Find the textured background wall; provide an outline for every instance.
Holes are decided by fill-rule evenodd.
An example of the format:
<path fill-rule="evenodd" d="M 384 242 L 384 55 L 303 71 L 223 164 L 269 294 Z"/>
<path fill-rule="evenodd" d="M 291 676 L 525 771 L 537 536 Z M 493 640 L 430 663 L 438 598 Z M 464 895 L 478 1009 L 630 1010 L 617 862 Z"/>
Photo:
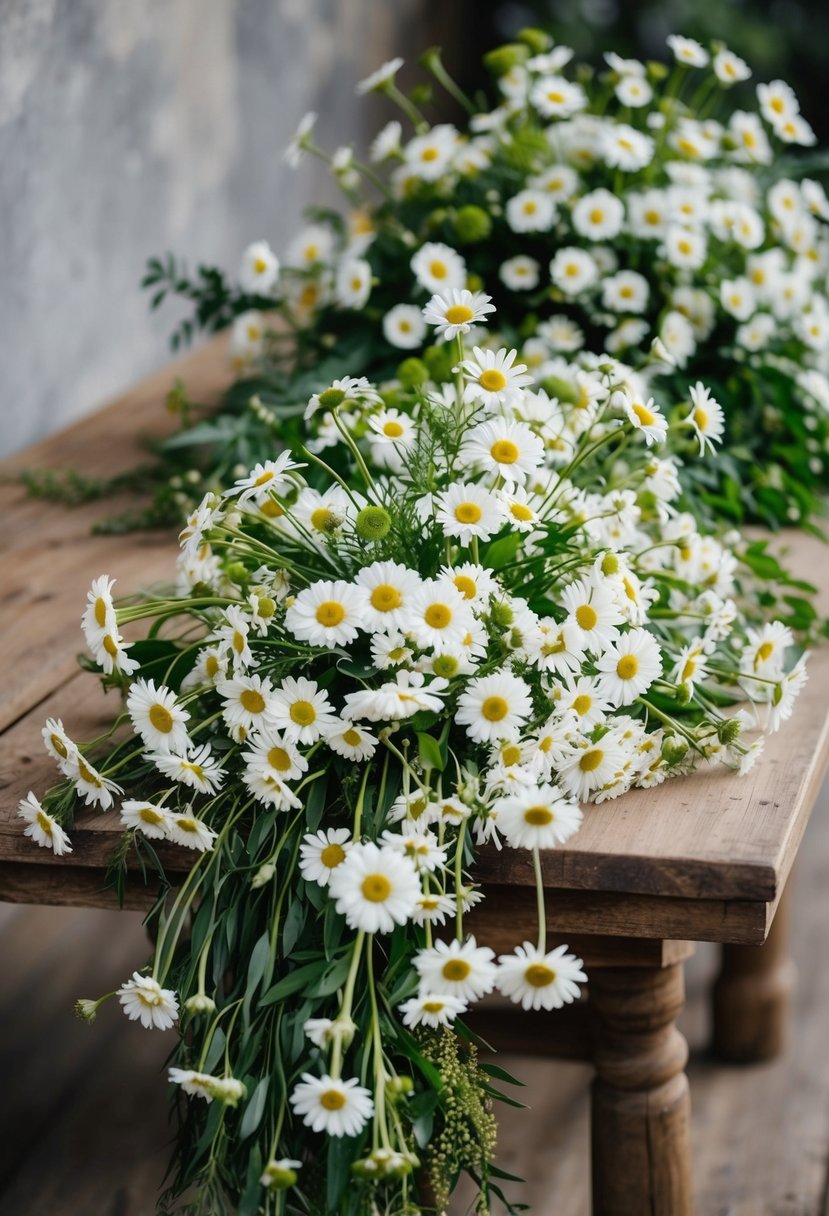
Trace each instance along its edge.
<path fill-rule="evenodd" d="M 396 52 L 411 58 L 446 32 L 422 16 L 429 0 L 106 0 L 0 0 L 0 423 L 0 452 L 11 452 L 96 405 L 166 358 L 171 316 L 151 319 L 138 284 L 146 255 L 170 250 L 235 268 L 241 249 L 249 240 L 265 236 L 278 252 L 299 224 L 303 203 L 321 194 L 325 175 L 307 164 L 294 174 L 282 164 L 282 150 L 306 109 L 319 110 L 321 139 L 329 147 L 375 127 L 379 115 L 371 99 L 358 103 L 353 82 Z"/>

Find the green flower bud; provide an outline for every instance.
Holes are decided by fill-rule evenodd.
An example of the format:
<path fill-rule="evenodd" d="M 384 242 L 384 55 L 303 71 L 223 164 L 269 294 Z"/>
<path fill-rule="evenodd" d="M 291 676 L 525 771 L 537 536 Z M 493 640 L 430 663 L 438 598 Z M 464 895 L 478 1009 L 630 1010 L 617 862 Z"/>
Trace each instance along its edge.
<path fill-rule="evenodd" d="M 260 1178 L 261 1185 L 272 1191 L 284 1190 L 296 1184 L 297 1180 L 297 1168 L 300 1163 L 291 1161 L 287 1159 L 269 1161 Z"/>
<path fill-rule="evenodd" d="M 276 870 L 274 863 L 268 862 L 261 866 L 251 880 L 251 888 L 257 889 L 269 883 L 274 877 Z"/>
<path fill-rule="evenodd" d="M 187 1012 L 193 1015 L 204 1014 L 208 1014 L 216 1011 L 216 1003 L 212 998 L 203 993 L 197 993 L 186 1000 L 184 1006 Z"/>
<path fill-rule="evenodd" d="M 405 1097 L 412 1093 L 414 1088 L 414 1083 L 412 1077 L 405 1075 L 398 1075 L 391 1078 L 387 1083 L 386 1089 L 389 1096 L 393 1098 L 401 1097 Z"/>
<path fill-rule="evenodd" d="M 558 376 L 547 376 L 542 383 L 542 386 L 549 396 L 557 398 L 559 401 L 570 404 L 575 404 L 579 399 L 579 395 L 576 386 Z"/>
<path fill-rule="evenodd" d="M 647 73 L 651 80 L 656 81 L 660 81 L 666 78 L 669 73 L 670 69 L 668 65 L 660 61 L 648 61 L 646 65 Z"/>
<path fill-rule="evenodd" d="M 414 357 L 409 357 L 401 362 L 397 370 L 397 376 L 406 389 L 413 389 L 419 387 L 429 379 L 429 369 L 421 359 Z"/>
<path fill-rule="evenodd" d="M 363 540 L 375 542 L 381 540 L 389 533 L 392 523 L 391 515 L 382 507 L 374 505 L 370 505 L 361 509 L 356 518 L 355 525 L 357 533 Z"/>
<path fill-rule="evenodd" d="M 677 703 L 681 706 L 686 706 L 690 703 L 692 696 L 692 689 L 690 684 L 686 683 L 681 683 L 677 686 L 676 695 Z"/>
<path fill-rule="evenodd" d="M 249 576 L 247 569 L 242 562 L 235 561 L 228 564 L 225 571 L 226 575 L 233 583 L 243 585 L 248 582 Z"/>
<path fill-rule="evenodd" d="M 452 371 L 455 361 L 455 355 L 452 348 L 452 344 L 448 343 L 441 346 L 432 346 L 426 349 L 423 354 L 423 360 L 427 367 L 431 378 L 438 383 L 449 381 L 452 377 Z"/>
<path fill-rule="evenodd" d="M 509 43 L 493 49 L 486 53 L 483 58 L 484 65 L 494 76 L 503 76 L 515 67 L 525 62 L 529 58 L 531 53 L 529 47 L 520 43 Z"/>
<path fill-rule="evenodd" d="M 742 727 L 740 721 L 735 718 L 725 720 L 718 724 L 717 733 L 720 742 L 725 745 L 731 744 L 737 740 L 741 732 Z"/>
<path fill-rule="evenodd" d="M 507 630 L 511 628 L 514 620 L 514 612 L 510 605 L 503 603 L 497 603 L 493 605 L 491 612 L 491 620 L 496 627 L 503 630 Z"/>
<path fill-rule="evenodd" d="M 687 741 L 675 736 L 669 736 L 664 739 L 661 750 L 662 757 L 668 765 L 678 764 L 686 755 L 688 748 Z"/>
<path fill-rule="evenodd" d="M 490 235 L 492 228 L 492 222 L 488 213 L 482 208 L 476 205 L 470 204 L 460 208 L 455 217 L 454 222 L 455 233 L 462 244 L 470 244 L 486 240 Z"/>
<path fill-rule="evenodd" d="M 518 32 L 516 36 L 518 41 L 528 46 L 534 55 L 543 53 L 551 48 L 553 44 L 553 39 L 547 32 L 542 29 L 535 27 L 525 27 Z"/>
<path fill-rule="evenodd" d="M 265 595 L 257 596 L 257 609 L 258 615 L 264 619 L 269 619 L 274 615 L 276 608 L 276 602 L 272 597 Z"/>
<path fill-rule="evenodd" d="M 320 405 L 326 409 L 331 410 L 335 408 L 345 400 L 346 394 L 342 389 L 331 387 L 319 394 Z"/>

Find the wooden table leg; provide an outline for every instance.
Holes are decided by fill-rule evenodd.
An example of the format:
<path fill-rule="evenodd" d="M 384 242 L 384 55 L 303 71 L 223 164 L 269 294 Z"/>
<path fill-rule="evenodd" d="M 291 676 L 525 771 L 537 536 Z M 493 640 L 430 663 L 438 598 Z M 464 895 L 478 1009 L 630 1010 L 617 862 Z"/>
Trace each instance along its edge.
<path fill-rule="evenodd" d="M 770 1059 L 779 1054 L 785 1045 L 790 997 L 794 981 L 794 966 L 789 956 L 789 893 L 791 879 L 782 897 L 765 944 L 758 946 L 725 945 L 722 949 L 721 969 L 712 991 L 713 1036 L 712 1047 L 716 1056 L 725 1062 L 752 1063 Z"/>
<path fill-rule="evenodd" d="M 595 1078 L 592 1093 L 592 1175 L 594 1216 L 691 1216 L 693 1209 L 690 1141 L 690 1094 L 686 1075 L 687 1043 L 673 1023 L 684 1002 L 683 969 L 679 962 L 663 968 L 616 968 L 592 972 L 588 991 L 596 1016 Z"/>

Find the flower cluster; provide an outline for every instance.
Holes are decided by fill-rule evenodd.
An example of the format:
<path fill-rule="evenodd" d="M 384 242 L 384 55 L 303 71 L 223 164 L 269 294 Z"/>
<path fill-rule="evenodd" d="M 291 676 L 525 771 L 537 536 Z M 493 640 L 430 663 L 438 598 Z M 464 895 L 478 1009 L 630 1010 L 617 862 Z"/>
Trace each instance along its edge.
<path fill-rule="evenodd" d="M 379 1189 L 418 1211 L 417 1164 L 440 1166 L 431 1154 L 455 1100 L 427 1059 L 436 1041 L 494 988 L 525 1009 L 555 1009 L 576 999 L 587 976 L 566 946 L 548 950 L 539 852 L 566 844 L 590 806 L 718 759 L 746 771 L 763 746 L 758 724 L 775 730 L 789 715 L 806 673 L 788 624 L 760 617 L 741 546 L 709 535 L 679 508 L 678 463 L 663 451 L 673 430 L 686 432 L 703 460 L 721 436 L 719 406 L 701 383 L 683 415 L 668 420 L 635 370 L 608 356 L 550 356 L 543 388 L 513 350 L 491 348 L 480 325 L 494 310 L 489 296 L 458 288 L 427 301 L 418 320 L 447 337 L 448 382 L 417 375 L 380 383 L 341 373 L 306 401 L 306 446 L 261 460 L 220 494 L 207 494 L 182 530 L 177 594 L 116 605 L 109 577 L 93 582 L 82 627 L 104 679 L 124 691 L 123 732 L 95 760 L 52 719 L 43 738 L 66 780 L 41 802 L 31 793 L 20 810 L 36 843 L 65 852 L 72 800 L 118 808 L 130 848 L 162 867 L 165 847 L 192 849 L 195 862 L 177 893 L 157 906 L 158 936 L 150 973 L 137 972 L 116 993 L 127 1015 L 149 1027 L 184 1026 L 170 1079 L 186 1097 L 187 1132 L 174 1189 L 247 1197 L 248 1211 L 269 1211 L 274 1193 L 302 1193 L 290 1211 L 369 1212 Z M 475 935 L 475 851 L 506 846 L 531 852 L 539 888 L 538 936 L 499 956 Z M 482 1118 L 476 1174 L 485 1184 L 492 1129 Z M 151 618 L 159 623 L 146 641 L 125 642 L 123 626 Z M 470 1063 L 463 1083 L 485 1109 L 489 1092 Z M 83 1002 L 82 1015 L 93 1017 L 100 1002 Z"/>

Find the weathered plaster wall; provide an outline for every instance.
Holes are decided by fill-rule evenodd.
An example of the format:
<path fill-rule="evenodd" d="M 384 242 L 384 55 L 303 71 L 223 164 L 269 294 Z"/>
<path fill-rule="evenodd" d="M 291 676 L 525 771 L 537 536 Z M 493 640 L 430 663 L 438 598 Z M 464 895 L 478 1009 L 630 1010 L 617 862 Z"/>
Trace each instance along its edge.
<path fill-rule="evenodd" d="M 354 96 L 354 81 L 397 52 L 412 58 L 435 34 L 421 18 L 421 0 L 175 0 L 0 0 L 0 452 L 12 452 L 89 409 L 166 359 L 171 315 L 151 319 L 138 284 L 146 255 L 169 249 L 234 268 L 241 249 L 251 238 L 266 237 L 278 252 L 299 224 L 303 202 L 320 195 L 325 175 L 307 165 L 294 174 L 282 164 L 282 150 L 305 110 L 319 110 L 322 139 L 328 147 L 376 125 L 377 111 Z"/>

